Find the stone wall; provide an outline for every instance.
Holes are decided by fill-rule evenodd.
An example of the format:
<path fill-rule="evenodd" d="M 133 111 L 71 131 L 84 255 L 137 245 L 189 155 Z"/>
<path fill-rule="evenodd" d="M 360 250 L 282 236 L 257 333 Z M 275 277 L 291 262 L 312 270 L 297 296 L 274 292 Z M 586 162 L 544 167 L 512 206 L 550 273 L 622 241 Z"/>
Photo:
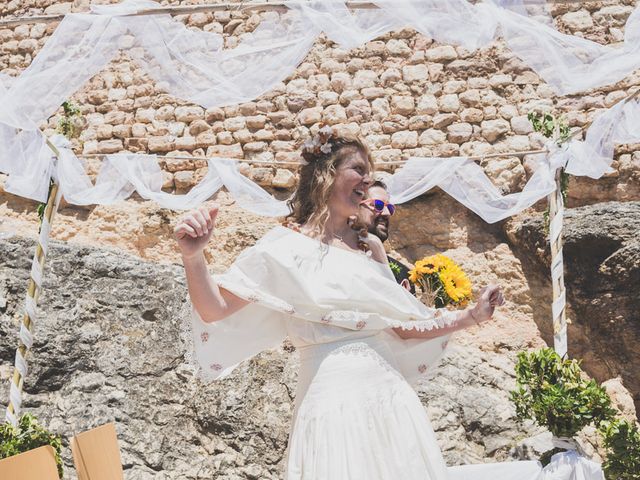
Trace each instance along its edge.
<path fill-rule="evenodd" d="M 71 99 L 81 106 L 89 125 L 75 146 L 78 153 L 148 152 L 169 156 L 217 156 L 273 162 L 298 162 L 298 145 L 322 123 L 363 136 L 378 163 L 399 160 L 412 156 L 448 156 L 518 151 L 540 148 L 544 139 L 534 131 L 525 116 L 532 110 L 548 110 L 565 114 L 571 127 L 585 127 L 596 114 L 627 95 L 640 81 L 638 74 L 601 90 L 559 98 L 500 41 L 475 52 L 448 45 L 440 45 L 408 28 L 382 37 L 350 52 L 321 37 L 292 76 L 261 97 L 245 104 L 207 110 L 161 93 L 147 76 L 122 53 L 105 71 L 95 77 Z M 608 2 L 553 5 L 553 12 L 558 29 L 611 45 L 623 40 L 623 27 L 634 6 L 630 0 L 613 5 Z M 640 198 L 638 179 L 640 159 L 634 145 L 618 147 L 613 175 L 599 181 L 573 179 L 569 195 L 572 205 L 611 200 L 632 200 Z M 28 65 L 57 25 L 35 24 L 0 30 L 0 67 L 6 73 L 16 73 Z M 227 11 L 177 16 L 189 26 L 223 34 L 227 49 L 236 45 L 243 34 L 257 27 L 262 15 Z M 530 173 L 528 158 L 507 157 L 480 162 L 489 175 L 504 192 L 519 191 Z M 166 190 L 182 192 L 189 190 L 206 172 L 206 160 L 163 159 Z M 296 183 L 290 166 L 252 166 L 244 163 L 240 170 L 262 186 L 288 189 Z M 10 2 L 3 7 L 8 14 L 86 11 L 88 1 L 58 3 L 50 1 Z M 59 117 L 55 114 L 43 128 L 48 134 L 54 131 Z"/>

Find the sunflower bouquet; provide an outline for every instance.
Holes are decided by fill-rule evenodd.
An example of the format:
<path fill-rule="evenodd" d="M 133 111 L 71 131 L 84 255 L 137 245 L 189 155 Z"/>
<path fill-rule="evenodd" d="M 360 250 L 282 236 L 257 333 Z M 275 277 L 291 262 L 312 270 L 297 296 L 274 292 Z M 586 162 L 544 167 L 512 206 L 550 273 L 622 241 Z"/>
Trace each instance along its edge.
<path fill-rule="evenodd" d="M 421 298 L 428 305 L 440 308 L 450 305 L 455 306 L 464 306 L 471 297 L 472 290 L 470 281 L 462 269 L 451 259 L 441 254 L 437 254 L 415 261 L 414 268 L 409 271 L 409 280 L 420 288 L 422 293 Z"/>

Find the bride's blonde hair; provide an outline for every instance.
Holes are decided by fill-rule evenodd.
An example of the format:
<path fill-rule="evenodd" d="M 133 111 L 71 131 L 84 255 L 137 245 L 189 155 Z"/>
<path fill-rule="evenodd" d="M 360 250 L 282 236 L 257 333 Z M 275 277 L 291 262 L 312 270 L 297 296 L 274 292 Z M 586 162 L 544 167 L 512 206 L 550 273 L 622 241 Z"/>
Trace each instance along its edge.
<path fill-rule="evenodd" d="M 328 127 L 324 127 L 326 142 L 322 134 L 317 135 L 305 144 L 302 150 L 302 156 L 305 161 L 299 172 L 299 180 L 297 189 L 288 202 L 291 212 L 285 220 L 301 225 L 306 225 L 311 231 L 322 233 L 329 216 L 328 201 L 332 191 L 337 167 L 350 155 L 359 151 L 365 155 L 373 173 L 374 165 L 369 150 L 361 139 L 356 136 L 336 136 L 326 131 Z"/>

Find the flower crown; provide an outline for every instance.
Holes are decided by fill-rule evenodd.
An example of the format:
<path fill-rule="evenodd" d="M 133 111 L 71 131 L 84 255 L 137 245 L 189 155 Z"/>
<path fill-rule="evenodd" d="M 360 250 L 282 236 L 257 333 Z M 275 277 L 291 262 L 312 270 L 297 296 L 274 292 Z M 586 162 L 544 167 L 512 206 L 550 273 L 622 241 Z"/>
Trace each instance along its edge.
<path fill-rule="evenodd" d="M 321 127 L 317 134 L 305 141 L 302 146 L 301 152 L 302 158 L 308 162 L 311 162 L 317 160 L 319 156 L 329 154 L 332 150 L 332 146 L 330 142 L 333 136 L 333 130 L 329 125 Z"/>

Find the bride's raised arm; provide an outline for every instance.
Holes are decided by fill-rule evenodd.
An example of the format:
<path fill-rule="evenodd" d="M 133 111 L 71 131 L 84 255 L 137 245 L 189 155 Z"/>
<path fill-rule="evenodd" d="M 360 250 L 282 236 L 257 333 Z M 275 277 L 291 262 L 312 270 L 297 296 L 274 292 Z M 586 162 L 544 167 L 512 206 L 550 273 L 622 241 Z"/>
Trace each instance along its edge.
<path fill-rule="evenodd" d="M 504 304 L 504 298 L 499 286 L 495 285 L 490 285 L 483 289 L 476 305 L 459 312 L 456 321 L 449 326 L 422 331 L 414 330 L 407 330 L 400 328 L 393 328 L 394 332 L 400 337 L 404 339 L 411 339 L 416 338 L 427 339 L 434 338 L 461 330 L 488 320 L 492 317 L 495 307 Z"/>
<path fill-rule="evenodd" d="M 174 234 L 181 252 L 189 293 L 193 306 L 204 322 L 210 323 L 223 319 L 250 303 L 224 289 L 219 288 L 208 271 L 206 261 L 204 257 L 203 250 L 209 241 L 214 230 L 215 220 L 218 213 L 218 205 L 210 207 L 200 207 L 189 212 L 179 220 L 174 229 Z"/>

